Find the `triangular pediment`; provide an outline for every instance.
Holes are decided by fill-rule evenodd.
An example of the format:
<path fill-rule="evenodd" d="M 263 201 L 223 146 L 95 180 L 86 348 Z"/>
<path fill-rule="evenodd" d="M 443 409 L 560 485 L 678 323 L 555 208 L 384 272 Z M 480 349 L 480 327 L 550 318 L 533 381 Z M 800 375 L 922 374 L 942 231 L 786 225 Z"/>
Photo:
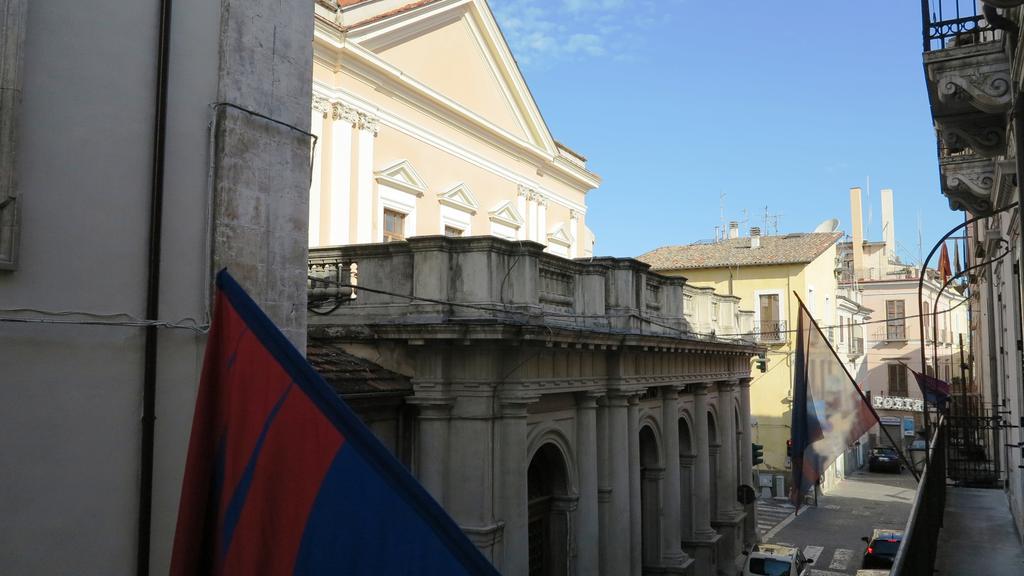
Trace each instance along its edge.
<path fill-rule="evenodd" d="M 515 228 L 522 226 L 524 222 L 524 218 L 518 211 L 512 201 L 507 201 L 497 206 L 489 212 L 489 216 L 490 220 Z"/>
<path fill-rule="evenodd" d="M 408 161 L 402 160 L 392 164 L 385 168 L 376 172 L 376 178 L 378 182 L 409 193 L 421 196 L 427 191 L 427 185 Z"/>
<path fill-rule="evenodd" d="M 486 2 L 482 0 L 455 0 L 428 3 L 409 9 L 403 10 L 349 30 L 346 39 L 371 52 L 401 73 L 402 77 L 409 78 L 445 99 L 449 99 L 483 122 L 494 125 L 507 134 L 553 154 L 557 153 L 556 146 L 534 100 Z"/>
<path fill-rule="evenodd" d="M 547 234 L 548 243 L 556 244 L 568 247 L 572 245 L 573 238 L 567 230 L 564 222 L 558 225 Z"/>
<path fill-rule="evenodd" d="M 469 187 L 464 183 L 458 183 L 447 191 L 438 195 L 439 200 L 442 204 L 467 212 L 471 214 L 475 214 L 479 206 Z"/>

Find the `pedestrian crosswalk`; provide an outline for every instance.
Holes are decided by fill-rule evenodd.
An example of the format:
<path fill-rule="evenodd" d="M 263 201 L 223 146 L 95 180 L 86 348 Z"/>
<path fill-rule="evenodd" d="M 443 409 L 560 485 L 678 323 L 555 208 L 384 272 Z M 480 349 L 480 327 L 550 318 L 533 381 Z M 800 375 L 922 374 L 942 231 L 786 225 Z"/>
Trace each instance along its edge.
<path fill-rule="evenodd" d="M 758 500 L 756 512 L 757 524 L 759 533 L 763 536 L 791 516 L 794 510 L 793 506 L 786 502 L 782 502 L 770 500 Z"/>
<path fill-rule="evenodd" d="M 846 576 L 856 571 L 858 564 L 854 561 L 855 555 L 852 549 L 838 548 L 830 550 L 822 546 L 808 545 L 803 547 L 802 551 L 805 557 L 813 561 L 813 568 L 808 571 L 808 576 Z M 794 546 L 793 544 L 784 542 L 777 542 L 777 544 L 785 546 Z"/>

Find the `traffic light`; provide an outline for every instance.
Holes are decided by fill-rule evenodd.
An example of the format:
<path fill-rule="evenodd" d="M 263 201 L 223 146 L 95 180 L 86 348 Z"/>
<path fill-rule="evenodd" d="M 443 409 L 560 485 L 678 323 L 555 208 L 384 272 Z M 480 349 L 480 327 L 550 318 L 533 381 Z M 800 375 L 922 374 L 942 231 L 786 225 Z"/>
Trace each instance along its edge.
<path fill-rule="evenodd" d="M 752 443 L 752 461 L 754 466 L 756 466 L 764 463 L 764 446 L 756 443 Z"/>
<path fill-rule="evenodd" d="M 792 439 L 787 439 L 786 444 L 786 453 L 787 457 L 792 457 Z"/>
<path fill-rule="evenodd" d="M 767 371 L 767 352 L 760 352 L 756 360 L 755 361 L 755 365 L 758 370 L 763 373 Z"/>

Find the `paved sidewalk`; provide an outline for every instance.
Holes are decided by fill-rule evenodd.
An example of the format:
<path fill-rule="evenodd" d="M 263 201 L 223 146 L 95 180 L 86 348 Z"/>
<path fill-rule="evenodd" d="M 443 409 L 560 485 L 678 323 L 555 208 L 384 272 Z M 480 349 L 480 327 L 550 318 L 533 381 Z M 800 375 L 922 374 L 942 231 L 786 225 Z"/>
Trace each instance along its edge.
<path fill-rule="evenodd" d="M 942 529 L 940 533 L 935 568 L 938 574 L 955 576 L 976 574 L 990 576 L 1019 576 L 1024 573 L 1024 549 L 1009 512 L 1009 505 L 1006 494 L 1002 490 L 948 487 L 946 494 L 947 500 Z"/>

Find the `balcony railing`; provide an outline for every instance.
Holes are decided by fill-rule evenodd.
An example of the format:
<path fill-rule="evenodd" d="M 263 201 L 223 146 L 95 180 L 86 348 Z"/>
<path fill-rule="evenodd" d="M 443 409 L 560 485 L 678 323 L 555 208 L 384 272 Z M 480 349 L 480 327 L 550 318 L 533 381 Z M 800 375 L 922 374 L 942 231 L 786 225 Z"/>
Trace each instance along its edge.
<path fill-rule="evenodd" d="M 939 531 L 942 526 L 945 504 L 946 478 L 946 418 L 942 418 L 933 433 L 928 450 L 927 464 L 922 473 L 901 544 L 894 561 L 890 574 L 894 576 L 913 576 L 923 574 L 933 574 Z"/>
<path fill-rule="evenodd" d="M 754 331 L 755 341 L 762 343 L 778 343 L 785 342 L 788 336 L 787 329 L 787 322 L 784 320 L 774 320 L 770 321 L 765 321 L 754 323 Z"/>
<path fill-rule="evenodd" d="M 850 340 L 849 347 L 849 354 L 852 356 L 861 356 L 864 352 L 864 342 L 862 337 L 855 337 Z"/>
<path fill-rule="evenodd" d="M 979 10 L 977 0 L 922 0 L 923 46 L 925 52 L 987 41 L 992 33 L 991 27 Z"/>

